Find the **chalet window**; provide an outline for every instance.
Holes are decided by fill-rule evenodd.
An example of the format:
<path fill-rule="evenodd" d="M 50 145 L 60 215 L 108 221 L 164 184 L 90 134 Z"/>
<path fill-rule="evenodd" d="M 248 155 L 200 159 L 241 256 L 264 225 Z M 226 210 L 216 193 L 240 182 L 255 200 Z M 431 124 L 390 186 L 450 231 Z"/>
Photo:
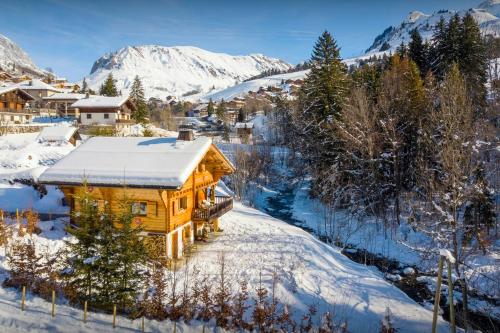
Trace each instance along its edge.
<path fill-rule="evenodd" d="M 147 202 L 133 202 L 132 205 L 132 213 L 135 215 L 140 215 L 144 216 L 147 215 Z"/>
<path fill-rule="evenodd" d="M 179 209 L 182 210 L 187 209 L 187 196 L 186 196 L 179 198 Z"/>
<path fill-rule="evenodd" d="M 87 112 L 86 117 L 87 119 L 91 119 L 92 118 L 92 114 L 88 113 Z"/>
<path fill-rule="evenodd" d="M 109 119 L 109 114 L 107 113 L 104 114 L 104 119 Z"/>

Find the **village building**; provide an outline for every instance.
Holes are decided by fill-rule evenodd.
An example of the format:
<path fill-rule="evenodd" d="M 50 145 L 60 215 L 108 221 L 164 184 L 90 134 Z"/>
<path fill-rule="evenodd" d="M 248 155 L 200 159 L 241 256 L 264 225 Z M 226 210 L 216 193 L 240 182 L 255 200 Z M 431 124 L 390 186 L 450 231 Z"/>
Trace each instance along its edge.
<path fill-rule="evenodd" d="M 248 143 L 252 141 L 253 130 L 254 124 L 250 122 L 237 122 L 235 125 L 236 134 L 238 138 L 239 138 L 241 143 Z"/>
<path fill-rule="evenodd" d="M 79 113 L 81 125 L 86 126 L 108 126 L 112 125 L 119 130 L 129 127 L 134 123 L 130 115 L 136 110 L 135 106 L 127 96 L 118 96 L 114 97 L 102 96 L 93 96 L 87 94 L 84 98 L 80 99 L 72 104 L 71 108 L 75 109 L 75 113 Z"/>
<path fill-rule="evenodd" d="M 196 106 L 189 111 L 188 112 L 188 116 L 190 117 L 194 117 L 199 118 L 208 116 L 208 103 L 201 103 Z"/>
<path fill-rule="evenodd" d="M 82 140 L 77 128 L 72 126 L 50 126 L 42 129 L 36 140 L 40 143 L 53 144 L 62 144 L 69 143 L 76 147 L 77 142 Z"/>
<path fill-rule="evenodd" d="M 74 103 L 79 100 L 86 97 L 86 94 L 74 93 L 56 93 L 48 97 L 44 97 L 43 99 L 45 103 L 45 107 L 49 109 L 53 109 L 57 111 L 58 115 L 65 117 L 71 116 L 72 117 L 79 118 L 79 112 L 77 108 L 73 107 Z"/>
<path fill-rule="evenodd" d="M 36 109 L 40 109 L 45 108 L 45 103 L 43 99 L 44 97 L 48 97 L 56 93 L 61 92 L 60 90 L 40 80 L 34 79 L 30 79 L 16 84 L 15 86 L 29 93 L 34 99 L 30 106 Z"/>
<path fill-rule="evenodd" d="M 33 100 L 33 97 L 25 91 L 15 86 L 6 87 L 0 88 L 0 124 L 2 125 L 23 124 L 31 121 L 33 116 L 32 111 L 26 108 L 27 104 Z"/>
<path fill-rule="evenodd" d="M 103 210 L 106 201 L 112 211 L 117 212 L 123 209 L 124 202 L 131 205 L 135 225 L 141 226 L 147 244 L 151 245 L 166 258 L 179 259 L 196 238 L 205 238 L 208 232 L 219 230 L 219 217 L 231 209 L 233 202 L 231 197 L 215 195 L 215 188 L 221 177 L 234 172 L 234 167 L 212 142 L 209 137 L 199 137 L 194 139 L 192 131 L 184 130 L 179 133 L 179 138 L 151 137 L 92 137 L 42 174 L 38 180 L 43 184 L 58 185 L 64 193 L 66 202 L 73 211 L 78 209 L 78 198 L 87 189 Z"/>

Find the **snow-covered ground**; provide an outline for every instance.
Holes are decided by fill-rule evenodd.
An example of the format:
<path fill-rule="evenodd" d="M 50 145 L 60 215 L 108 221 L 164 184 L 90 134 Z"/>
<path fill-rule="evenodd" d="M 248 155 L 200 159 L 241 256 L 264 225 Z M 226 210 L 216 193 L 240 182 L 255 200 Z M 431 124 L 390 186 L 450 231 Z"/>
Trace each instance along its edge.
<path fill-rule="evenodd" d="M 0 136 L 0 180 L 25 179 L 36 179 L 46 168 L 54 163 L 74 149 L 75 147 L 68 143 L 55 144 L 41 143 L 36 141 L 39 131 L 33 133 L 11 134 Z"/>
<path fill-rule="evenodd" d="M 277 295 L 281 302 L 290 305 L 295 320 L 299 322 L 309 305 L 315 305 L 320 313 L 331 311 L 337 321 L 346 321 L 350 332 L 374 332 L 378 330 L 387 307 L 391 309 L 398 332 L 430 332 L 433 312 L 420 306 L 394 286 L 384 280 L 383 276 L 375 269 L 352 262 L 339 251 L 321 242 L 305 231 L 251 208 L 235 203 L 234 209 L 221 218 L 221 227 L 224 231 L 211 242 L 200 245 L 188 263 L 189 267 L 196 266 L 216 282 L 218 275 L 220 253 L 224 252 L 228 278 L 235 288 L 240 279 L 248 279 L 250 294 L 255 292 L 261 271 L 264 284 L 270 289 L 272 273 L 277 272 L 279 279 Z M 111 331 L 111 316 L 91 313 L 87 324 L 81 323 L 82 311 L 68 306 L 62 299 L 58 299 L 57 315 L 55 319 L 50 318 L 50 303 L 32 295 L 27 298 L 27 309 L 24 313 L 19 310 L 20 302 L 20 293 L 10 289 L 0 288 L 0 326 L 5 332 L 66 331 L 88 332 L 93 331 Z M 61 247 L 66 236 L 63 230 L 64 220 L 41 222 L 42 234 L 33 236 L 39 249 L 49 248 L 52 252 Z M 137 330 L 140 326 L 139 319 L 133 322 L 120 316 L 117 323 L 120 331 Z M 157 332 L 172 328 L 172 323 L 146 321 L 146 331 Z M 180 327 L 182 332 L 200 331 L 200 323 L 192 323 L 188 329 L 183 323 Z M 5 278 L 5 251 L 2 247 L 0 251 L 0 267 Z M 449 331 L 447 323 L 439 320 L 439 332 Z M 185 271 L 183 267 L 179 272 L 181 278 Z M 319 325 L 319 314 L 314 324 Z"/>

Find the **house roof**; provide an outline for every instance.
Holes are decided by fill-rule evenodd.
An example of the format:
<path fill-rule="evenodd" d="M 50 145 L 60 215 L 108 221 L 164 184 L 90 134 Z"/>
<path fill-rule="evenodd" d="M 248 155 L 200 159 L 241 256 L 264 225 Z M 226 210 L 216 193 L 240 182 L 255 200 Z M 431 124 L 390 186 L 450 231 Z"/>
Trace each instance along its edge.
<path fill-rule="evenodd" d="M 51 126 L 49 127 L 44 127 L 40 133 L 37 137 L 37 141 L 42 142 L 56 141 L 65 142 L 69 141 L 74 134 L 77 130 L 77 127 L 65 126 Z"/>
<path fill-rule="evenodd" d="M 15 85 L 11 85 L 11 86 L 4 87 L 0 87 L 0 95 L 13 91 L 19 91 L 19 93 L 23 95 L 27 100 L 33 100 L 34 98 L 27 92 L 22 89 L 21 89 Z"/>
<path fill-rule="evenodd" d="M 74 93 L 66 93 L 62 92 L 60 93 L 56 93 L 52 95 L 47 97 L 43 97 L 44 100 L 78 100 L 86 97 L 86 94 Z"/>
<path fill-rule="evenodd" d="M 58 89 L 40 80 L 34 79 L 30 79 L 32 80 L 27 80 L 20 82 L 14 85 L 24 90 L 45 90 L 57 92 L 60 92 L 60 89 Z"/>
<path fill-rule="evenodd" d="M 212 147 L 217 150 L 209 137 L 199 137 L 192 141 L 180 141 L 175 138 L 155 137 L 93 137 L 81 145 L 46 171 L 39 178 L 39 182 L 47 184 L 70 185 L 80 185 L 86 182 L 90 185 L 101 186 L 120 186 L 154 188 L 180 188 L 185 182 L 198 164 Z M 235 169 L 226 159 L 230 169 Z"/>
<path fill-rule="evenodd" d="M 83 98 L 79 100 L 72 104 L 72 107 L 77 108 L 118 108 L 120 107 L 129 100 L 128 96 L 118 96 L 114 97 L 104 96 L 90 96 L 87 98 Z"/>

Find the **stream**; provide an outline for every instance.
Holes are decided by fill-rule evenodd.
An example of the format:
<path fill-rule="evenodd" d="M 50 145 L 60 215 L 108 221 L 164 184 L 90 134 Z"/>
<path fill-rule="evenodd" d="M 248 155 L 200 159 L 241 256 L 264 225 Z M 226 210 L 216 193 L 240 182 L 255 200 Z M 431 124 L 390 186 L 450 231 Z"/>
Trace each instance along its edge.
<path fill-rule="evenodd" d="M 434 305 L 434 292 L 430 289 L 426 279 L 430 279 L 436 276 L 429 273 L 422 272 L 412 267 L 412 274 L 405 274 L 404 270 L 408 267 L 395 260 L 391 260 L 382 256 L 349 245 L 341 252 L 352 261 L 366 265 L 375 266 L 383 273 L 385 279 L 397 287 L 415 301 L 423 306 L 428 307 Z M 263 210 L 270 215 L 276 218 L 298 227 L 316 236 L 322 241 L 329 244 L 330 242 L 301 221 L 293 218 L 292 205 L 295 197 L 296 189 L 292 182 L 286 181 L 284 186 L 278 186 L 277 194 L 266 199 L 266 206 Z M 469 322 L 471 327 L 486 333 L 496 333 L 500 332 L 500 321 L 496 321 L 485 314 L 469 311 Z M 442 290 L 440 305 L 445 320 L 449 320 L 449 309 L 447 303 L 447 293 Z M 469 295 L 469 299 L 475 297 L 483 301 L 489 302 L 495 306 L 500 306 L 498 300 Z M 459 327 L 459 322 L 461 303 L 457 301 L 455 308 L 457 323 Z M 455 283 L 454 290 L 460 292 L 459 286 Z M 446 279 L 443 279 L 443 284 L 447 284 Z M 338 244 L 340 247 L 344 244 Z"/>

